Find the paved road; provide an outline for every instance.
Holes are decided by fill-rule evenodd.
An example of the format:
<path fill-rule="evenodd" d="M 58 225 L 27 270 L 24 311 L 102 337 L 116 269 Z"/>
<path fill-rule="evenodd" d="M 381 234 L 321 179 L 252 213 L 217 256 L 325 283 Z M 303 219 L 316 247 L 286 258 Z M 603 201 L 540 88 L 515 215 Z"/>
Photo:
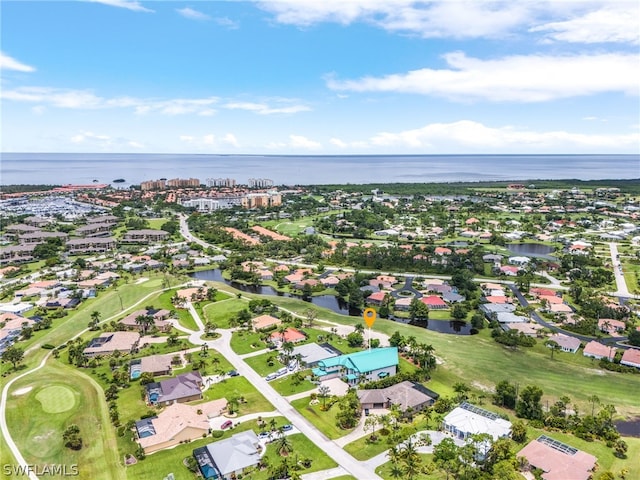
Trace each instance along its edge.
<path fill-rule="evenodd" d="M 594 337 L 587 336 L 561 329 L 555 325 L 547 321 L 538 315 L 537 312 L 533 311 L 530 316 L 538 323 L 549 329 L 578 339 L 583 342 L 587 343 L 594 340 L 605 345 L 612 345 L 617 343 L 626 341 L 627 337 L 612 337 L 599 339 Z M 522 306 L 526 308 L 529 304 L 528 300 L 526 299 L 515 285 L 509 285 L 510 288 Z M 623 348 L 629 348 L 623 345 L 617 345 Z"/>
<path fill-rule="evenodd" d="M 612 242 L 608 244 L 609 246 L 613 270 L 617 287 L 617 290 L 614 294 L 615 296 L 628 298 L 633 296 L 629 291 L 626 282 L 625 278 L 623 273 L 622 266 L 619 260 L 618 248 L 617 243 Z"/>
<path fill-rule="evenodd" d="M 28 464 L 13 439 L 9 430 L 6 419 L 6 408 L 8 395 L 12 385 L 17 381 L 42 369 L 52 354 L 51 350 L 43 359 L 39 365 L 13 378 L 4 385 L 0 399 L 0 431 L 8 446 L 16 462 L 16 464 L 24 468 L 28 468 Z M 121 317 L 123 313 L 128 311 L 148 301 L 149 298 L 161 292 L 176 288 L 176 286 L 171 287 L 152 292 L 147 295 L 123 311 L 101 321 L 100 324 L 102 324 Z M 25 352 L 25 356 L 35 349 L 39 348 L 41 344 L 36 344 Z M 33 472 L 29 472 L 27 477 L 31 480 L 38 480 L 38 478 Z M 87 332 L 89 329 L 84 329 L 69 340 L 72 340 Z M 185 286 L 185 284 L 177 286 L 178 287 Z"/>
<path fill-rule="evenodd" d="M 246 377 L 252 385 L 256 388 L 272 403 L 282 416 L 286 417 L 296 428 L 350 474 L 359 479 L 379 479 L 380 477 L 368 469 L 319 431 L 309 422 L 278 393 L 237 354 L 230 348 L 231 330 L 219 330 L 221 337 L 213 341 L 207 342 L 210 347 L 214 348 L 226 358 L 240 374 Z"/>

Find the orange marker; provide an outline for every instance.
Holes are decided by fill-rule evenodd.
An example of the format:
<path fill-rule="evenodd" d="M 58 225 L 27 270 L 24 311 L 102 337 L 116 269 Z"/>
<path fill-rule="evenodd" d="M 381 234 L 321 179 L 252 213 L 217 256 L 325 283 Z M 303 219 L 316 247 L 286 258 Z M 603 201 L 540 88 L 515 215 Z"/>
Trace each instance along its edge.
<path fill-rule="evenodd" d="M 365 322 L 369 328 L 371 328 L 375 321 L 377 316 L 376 311 L 372 308 L 367 308 L 363 311 L 363 315 Z"/>

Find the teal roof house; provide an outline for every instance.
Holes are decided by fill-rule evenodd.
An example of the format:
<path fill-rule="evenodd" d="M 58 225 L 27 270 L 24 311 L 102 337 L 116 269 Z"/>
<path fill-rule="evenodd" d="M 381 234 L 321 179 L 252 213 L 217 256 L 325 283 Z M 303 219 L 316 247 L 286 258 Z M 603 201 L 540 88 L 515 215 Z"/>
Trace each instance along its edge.
<path fill-rule="evenodd" d="M 397 347 L 388 347 L 372 349 L 325 359 L 318 362 L 317 367 L 313 369 L 313 373 L 323 380 L 334 378 L 341 378 L 350 385 L 357 385 L 361 380 L 372 381 L 391 376 L 396 374 L 399 361 Z"/>

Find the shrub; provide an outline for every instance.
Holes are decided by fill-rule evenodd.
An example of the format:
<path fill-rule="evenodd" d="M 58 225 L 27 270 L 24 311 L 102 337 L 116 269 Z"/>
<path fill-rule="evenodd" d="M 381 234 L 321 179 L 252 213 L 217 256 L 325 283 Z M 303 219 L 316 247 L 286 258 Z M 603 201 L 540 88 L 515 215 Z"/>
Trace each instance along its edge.
<path fill-rule="evenodd" d="M 48 343 L 41 345 L 41 348 L 51 350 L 55 349 L 55 346 Z"/>
<path fill-rule="evenodd" d="M 212 433 L 212 437 L 215 438 L 221 438 L 224 434 L 224 432 L 220 430 L 214 430 Z"/>

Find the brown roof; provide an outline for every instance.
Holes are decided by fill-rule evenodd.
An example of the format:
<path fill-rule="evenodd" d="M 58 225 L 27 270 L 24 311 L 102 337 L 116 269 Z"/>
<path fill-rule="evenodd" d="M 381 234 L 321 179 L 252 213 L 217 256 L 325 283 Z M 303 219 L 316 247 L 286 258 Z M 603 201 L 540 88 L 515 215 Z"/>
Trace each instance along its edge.
<path fill-rule="evenodd" d="M 252 322 L 254 329 L 258 330 L 266 328 L 275 325 L 279 325 L 281 322 L 281 320 L 275 317 L 268 315 L 262 315 L 253 319 Z"/>
<path fill-rule="evenodd" d="M 170 405 L 155 418 L 151 420 L 156 434 L 138 439 L 139 444 L 146 449 L 155 445 L 170 441 L 182 431 L 188 428 L 200 429 L 204 433 L 208 433 L 210 427 L 208 419 L 212 417 L 219 416 L 227 403 L 226 399 L 220 399 L 198 405 L 192 406 L 181 403 L 175 403 Z M 199 409 L 202 413 L 198 414 Z"/>
<path fill-rule="evenodd" d="M 543 470 L 542 478 L 545 480 L 585 480 L 589 479 L 596 462 L 597 458 L 587 453 L 570 447 L 547 437 L 542 436 L 537 439 L 532 441 L 516 454 L 519 457 L 525 457 L 532 466 L 539 468 Z"/>

